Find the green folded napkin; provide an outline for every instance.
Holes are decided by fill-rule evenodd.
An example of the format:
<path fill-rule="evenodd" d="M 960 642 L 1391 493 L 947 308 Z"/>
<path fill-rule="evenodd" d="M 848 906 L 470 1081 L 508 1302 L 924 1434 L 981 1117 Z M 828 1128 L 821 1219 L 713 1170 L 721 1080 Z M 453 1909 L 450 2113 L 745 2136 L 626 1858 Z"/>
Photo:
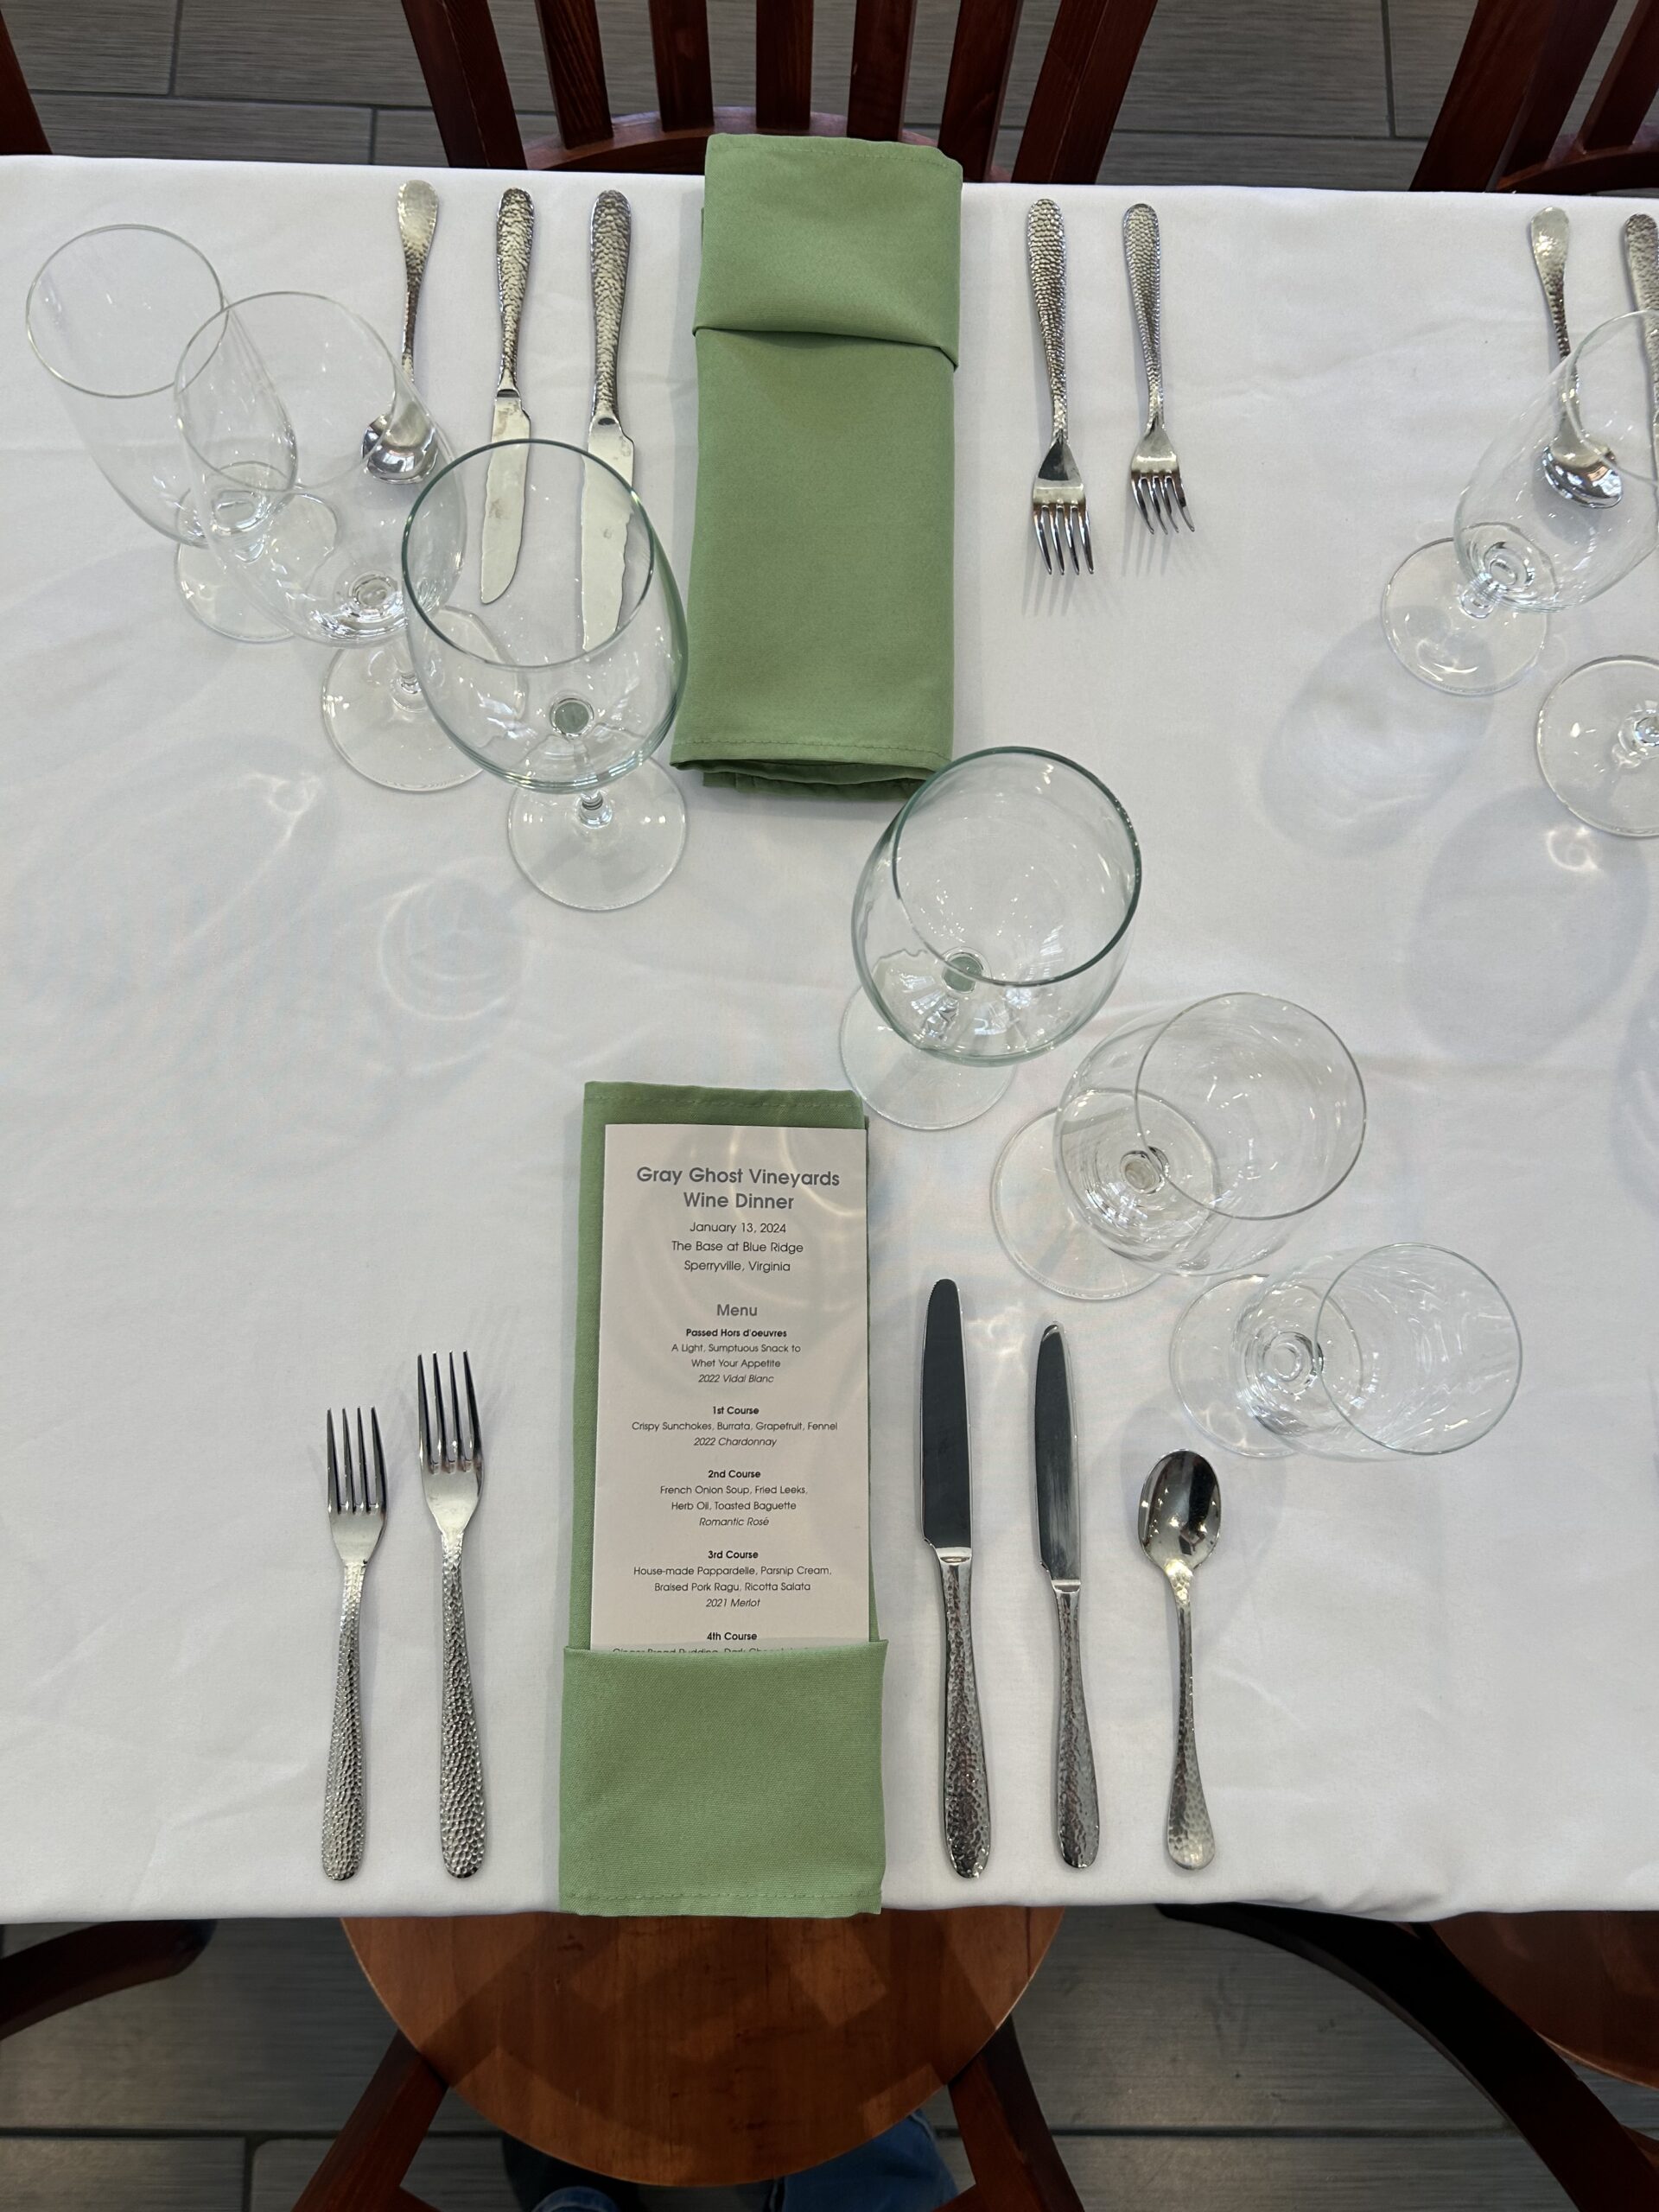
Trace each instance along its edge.
<path fill-rule="evenodd" d="M 877 1637 L 873 1589 L 868 1643 L 804 1650 L 688 1653 L 592 1650 L 590 1638 L 605 1130 L 612 1122 L 863 1128 L 862 1106 L 848 1092 L 728 1090 L 602 1084 L 585 1090 L 579 1212 L 570 1626 L 563 1675 L 560 1812 L 560 1906 L 566 1910 L 617 1916 L 836 1916 L 879 1910 L 885 1854 L 880 1769 L 881 1694 L 886 1645 Z"/>
<path fill-rule="evenodd" d="M 960 168 L 929 147 L 839 138 L 715 137 L 709 144 L 696 334 L 699 385 L 697 510 L 689 589 L 690 672 L 672 751 L 676 765 L 702 766 L 707 781 L 746 789 L 900 798 L 950 759 L 953 736 L 953 378 L 958 340 Z"/>

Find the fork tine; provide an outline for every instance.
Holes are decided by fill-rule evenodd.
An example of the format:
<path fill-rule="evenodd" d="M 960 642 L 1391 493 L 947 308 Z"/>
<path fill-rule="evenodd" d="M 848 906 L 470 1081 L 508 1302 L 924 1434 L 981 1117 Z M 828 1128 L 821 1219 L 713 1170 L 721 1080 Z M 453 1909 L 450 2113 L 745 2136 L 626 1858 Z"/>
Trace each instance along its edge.
<path fill-rule="evenodd" d="M 430 1471 L 432 1461 L 429 1418 L 423 1358 L 417 1355 L 417 1396 L 420 1463 L 423 1474 Z"/>
<path fill-rule="evenodd" d="M 1052 563 L 1045 531 L 1042 508 L 1033 501 L 1032 514 L 1033 524 L 1036 537 L 1046 569 L 1052 575 Z"/>
<path fill-rule="evenodd" d="M 340 1510 L 335 1439 L 332 1412 L 332 1408 L 327 1414 L 327 1485 L 328 1507 L 331 1513 L 338 1513 Z"/>
<path fill-rule="evenodd" d="M 1174 494 L 1179 504 L 1181 518 L 1185 521 L 1189 530 L 1196 530 L 1188 509 L 1179 468 L 1173 474 L 1172 480 Z"/>
<path fill-rule="evenodd" d="M 1143 522 L 1150 532 L 1154 527 L 1147 505 L 1143 480 L 1137 477 L 1132 479 L 1132 489 L 1135 499 Z"/>
<path fill-rule="evenodd" d="M 1066 547 L 1069 551 L 1073 573 L 1080 573 L 1080 564 L 1073 525 L 1075 512 L 1075 504 L 1068 501 L 1061 507 L 1060 515 L 1064 524 Z"/>
<path fill-rule="evenodd" d="M 450 1423 L 454 1442 L 455 1457 L 458 1462 L 462 1455 L 462 1440 L 460 1407 L 454 1361 L 452 1353 L 448 1357 L 448 1368 Z"/>
<path fill-rule="evenodd" d="M 468 1355 L 463 1351 L 463 1370 L 469 1420 L 471 1456 L 475 1465 L 481 1465 L 481 1440 L 475 1395 Z"/>
<path fill-rule="evenodd" d="M 361 1510 L 366 1511 L 372 1509 L 373 1502 L 370 1475 L 370 1467 L 365 1446 L 364 1427 L 360 1405 L 356 1414 L 357 1444 L 357 1457 L 361 1497 Z"/>
<path fill-rule="evenodd" d="M 1088 570 L 1091 576 L 1094 572 L 1091 537 L 1085 499 L 1080 501 L 1078 507 L 1083 550 Z"/>
<path fill-rule="evenodd" d="M 342 1489 L 342 1510 L 348 1513 L 357 1510 L 353 1478 L 351 1437 L 349 1419 L 346 1409 L 342 1408 L 340 1428 L 340 1441 L 344 1475 Z"/>
<path fill-rule="evenodd" d="M 371 1407 L 371 1431 L 372 1439 L 375 1482 L 371 1493 L 371 1506 L 384 1516 L 385 1509 L 385 1470 L 381 1435 L 378 1428 L 377 1410 Z"/>
<path fill-rule="evenodd" d="M 448 1460 L 448 1438 L 441 1373 L 437 1354 L 431 1355 L 433 1375 L 433 1394 L 438 1428 L 438 1461 L 441 1465 Z"/>
<path fill-rule="evenodd" d="M 1174 526 L 1170 505 L 1169 480 L 1166 474 L 1160 474 L 1156 482 L 1155 494 L 1160 526 L 1166 531 L 1172 531 Z"/>

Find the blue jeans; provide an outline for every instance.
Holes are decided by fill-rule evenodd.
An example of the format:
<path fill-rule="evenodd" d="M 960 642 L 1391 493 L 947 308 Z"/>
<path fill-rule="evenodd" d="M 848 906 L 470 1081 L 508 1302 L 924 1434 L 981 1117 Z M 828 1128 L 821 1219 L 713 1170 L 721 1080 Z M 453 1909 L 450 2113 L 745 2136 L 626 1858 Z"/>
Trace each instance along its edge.
<path fill-rule="evenodd" d="M 882 2134 L 838 2158 L 775 2183 L 768 2202 L 772 2212 L 936 2212 L 958 2192 L 937 2149 L 930 2126 L 920 2113 L 914 2113 Z M 537 2212 L 616 2212 L 611 2198 L 585 2185 L 561 2190 L 543 2199 Z"/>

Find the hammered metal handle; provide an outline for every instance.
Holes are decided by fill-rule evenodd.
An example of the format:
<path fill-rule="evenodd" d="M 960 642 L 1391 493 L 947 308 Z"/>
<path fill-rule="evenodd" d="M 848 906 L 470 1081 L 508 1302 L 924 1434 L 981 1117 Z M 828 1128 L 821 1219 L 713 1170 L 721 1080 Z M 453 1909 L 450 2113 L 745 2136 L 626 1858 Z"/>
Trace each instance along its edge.
<path fill-rule="evenodd" d="M 1630 289 L 1636 308 L 1659 315 L 1659 227 L 1649 214 L 1636 214 L 1626 219 L 1623 234 Z M 1659 326 L 1649 323 L 1643 332 L 1649 375 L 1650 397 L 1654 411 L 1656 453 L 1659 455 Z"/>
<path fill-rule="evenodd" d="M 414 346 L 419 301 L 427 260 L 435 234 L 438 213 L 437 197 L 432 185 L 422 180 L 410 180 L 400 188 L 397 202 L 399 231 L 404 258 L 406 292 L 402 357 L 404 375 L 412 384 L 415 380 Z"/>
<path fill-rule="evenodd" d="M 1569 233 L 1568 219 L 1563 208 L 1551 207 L 1537 211 L 1530 220 L 1529 232 L 1533 257 L 1543 291 L 1559 359 L 1566 360 L 1572 350 L 1565 306 L 1565 276 Z"/>
<path fill-rule="evenodd" d="M 462 1539 L 459 1534 L 443 1535 L 442 1596 L 443 1668 L 441 1730 L 440 1826 L 443 1861 L 449 1874 L 462 1879 L 476 1873 L 483 1861 L 486 1834 L 481 1755 L 467 1649 L 461 1573 Z"/>
<path fill-rule="evenodd" d="M 1043 342 L 1052 410 L 1052 439 L 1064 439 L 1068 432 L 1065 359 L 1065 321 L 1066 263 L 1065 229 L 1059 210 L 1051 200 L 1040 199 L 1030 207 L 1026 224 L 1030 279 Z"/>
<path fill-rule="evenodd" d="M 503 193 L 498 214 L 497 239 L 498 284 L 502 329 L 501 386 L 517 388 L 517 354 L 521 316 L 527 292 L 533 228 L 533 206 L 526 191 L 514 186 Z"/>
<path fill-rule="evenodd" d="M 1080 1592 L 1075 1588 L 1055 1588 L 1059 1633 L 1058 1717 L 1055 1773 L 1057 1838 L 1061 1856 L 1065 1864 L 1080 1871 L 1092 1865 L 1100 1842 L 1096 1784 L 1082 1671 L 1079 1627 Z"/>
<path fill-rule="evenodd" d="M 334 1700 L 326 1783 L 321 1855 L 323 1871 L 329 1879 L 341 1882 L 354 1875 L 361 1864 L 365 1841 L 365 1773 L 360 1685 L 359 1624 L 366 1563 L 359 1560 L 346 1563 L 338 1643 Z"/>
<path fill-rule="evenodd" d="M 1147 384 L 1149 428 L 1162 418 L 1160 326 L 1160 234 L 1156 212 L 1147 203 L 1135 203 L 1126 212 L 1123 221 L 1123 238 L 1134 311 Z"/>
<path fill-rule="evenodd" d="M 1215 1841 L 1199 1771 L 1194 1726 L 1192 1646 L 1191 1620 L 1191 1577 L 1169 1576 L 1177 1610 L 1179 1679 L 1176 1747 L 1166 1826 L 1166 1850 L 1173 1862 L 1185 1869 L 1195 1870 L 1208 1865 L 1215 1856 Z"/>
<path fill-rule="evenodd" d="M 940 1557 L 946 1644 L 943 1807 L 945 1842 L 954 1871 L 964 1878 L 977 1878 L 988 1862 L 991 1840 L 988 1788 L 970 1626 L 971 1567 L 969 1559 Z"/>
<path fill-rule="evenodd" d="M 617 365 L 631 246 L 631 213 L 628 200 L 620 192 L 609 188 L 600 194 L 593 208 L 590 242 L 595 365 L 593 412 L 596 416 L 618 416 Z"/>

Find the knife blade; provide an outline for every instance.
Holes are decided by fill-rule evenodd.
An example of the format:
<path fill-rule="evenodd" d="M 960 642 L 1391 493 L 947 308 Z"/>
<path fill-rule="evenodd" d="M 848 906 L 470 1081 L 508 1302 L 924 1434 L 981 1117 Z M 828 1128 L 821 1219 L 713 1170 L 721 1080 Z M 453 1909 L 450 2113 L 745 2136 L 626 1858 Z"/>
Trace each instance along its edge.
<path fill-rule="evenodd" d="M 956 1872 L 970 1880 L 982 1873 L 988 1859 L 991 1837 L 989 1799 L 971 1631 L 971 1506 L 969 1446 L 960 1300 L 955 1281 L 942 1280 L 935 1283 L 928 1304 L 921 1381 L 923 1530 L 938 1560 L 944 1605 L 945 1649 L 942 1814 L 946 1848 Z"/>
<path fill-rule="evenodd" d="M 594 385 L 587 450 L 632 485 L 635 452 L 619 420 L 617 391 L 618 357 L 631 245 L 631 210 L 626 196 L 608 188 L 596 199 L 591 218 L 590 252 L 594 338 Z M 631 507 L 619 486 L 594 469 L 585 473 L 582 506 L 582 596 L 584 646 L 589 649 L 613 633 L 620 608 L 626 538 Z"/>
<path fill-rule="evenodd" d="M 512 186 L 501 196 L 497 223 L 497 270 L 502 334 L 501 360 L 490 444 L 530 438 L 531 427 L 517 386 L 517 357 L 520 323 L 527 290 L 533 227 L 533 207 L 526 191 Z M 522 537 L 528 451 L 520 444 L 493 454 L 486 474 L 485 517 L 482 527 L 480 600 L 490 603 L 505 593 L 516 570 Z"/>
<path fill-rule="evenodd" d="M 1057 1604 L 1059 1645 L 1055 1775 L 1056 1838 L 1065 1863 L 1081 1871 L 1093 1863 L 1099 1843 L 1098 1801 L 1081 1663 L 1079 1618 L 1082 1553 L 1073 1427 L 1065 1340 L 1058 1325 L 1046 1328 L 1039 1344 L 1034 1390 L 1034 1450 L 1039 1549 Z"/>

